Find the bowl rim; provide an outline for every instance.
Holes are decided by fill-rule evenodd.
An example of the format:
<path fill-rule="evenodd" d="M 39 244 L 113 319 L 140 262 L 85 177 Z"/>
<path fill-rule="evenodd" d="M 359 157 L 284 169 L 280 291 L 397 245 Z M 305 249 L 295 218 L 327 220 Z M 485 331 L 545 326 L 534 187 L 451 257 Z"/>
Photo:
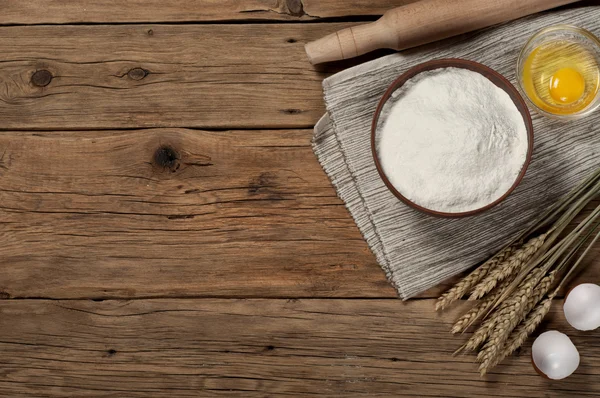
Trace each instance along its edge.
<path fill-rule="evenodd" d="M 444 58 L 431 60 L 416 65 L 410 68 L 393 81 L 382 96 L 378 104 L 371 123 L 371 151 L 378 174 L 388 189 L 406 205 L 416 210 L 429 215 L 446 218 L 460 218 L 479 214 L 499 204 L 511 194 L 521 182 L 525 175 L 532 158 L 534 139 L 532 118 L 527 105 L 520 93 L 509 80 L 494 70 L 478 62 L 457 58 Z M 494 84 L 505 91 L 510 97 L 522 116 L 526 127 L 528 142 L 527 154 L 520 172 L 511 187 L 502 196 L 491 203 L 480 208 L 464 212 L 452 213 L 428 209 L 413 202 L 400 193 L 392 184 L 384 172 L 378 157 L 376 141 L 377 126 L 382 109 L 393 93 L 413 77 L 423 72 L 450 67 L 455 67 L 469 70 L 479 73 L 490 80 Z"/>
<path fill-rule="evenodd" d="M 541 108 L 537 105 L 531 99 L 523 86 L 522 77 L 522 67 L 529 53 L 526 54 L 526 50 L 534 40 L 546 34 L 558 31 L 570 31 L 588 37 L 595 46 L 600 55 L 600 39 L 595 34 L 588 30 L 571 24 L 560 23 L 544 27 L 538 30 L 528 39 L 519 52 L 516 65 L 516 76 L 517 86 L 519 90 L 524 96 L 528 104 L 537 112 L 546 117 L 558 120 L 565 120 L 563 121 L 575 120 L 584 116 L 588 115 L 596 110 L 600 105 L 600 90 L 597 91 L 593 101 L 586 107 L 575 113 L 569 114 L 560 114 L 552 113 Z M 600 59 L 597 58 L 598 67 L 600 68 Z"/>

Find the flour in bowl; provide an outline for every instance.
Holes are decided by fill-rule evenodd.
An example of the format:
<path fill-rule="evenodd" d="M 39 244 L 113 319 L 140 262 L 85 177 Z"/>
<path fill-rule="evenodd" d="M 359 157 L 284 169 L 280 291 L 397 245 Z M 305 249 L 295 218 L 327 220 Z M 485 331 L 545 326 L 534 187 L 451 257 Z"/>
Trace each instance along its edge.
<path fill-rule="evenodd" d="M 394 187 L 409 200 L 427 209 L 447 213 L 459 213 L 479 209 L 494 202 L 508 192 L 518 177 L 526 160 L 528 148 L 528 135 L 523 117 L 507 93 L 481 74 L 463 68 L 443 68 L 420 73 L 407 81 L 404 85 L 394 92 L 383 108 L 379 117 L 376 135 L 377 151 L 382 170 Z"/>

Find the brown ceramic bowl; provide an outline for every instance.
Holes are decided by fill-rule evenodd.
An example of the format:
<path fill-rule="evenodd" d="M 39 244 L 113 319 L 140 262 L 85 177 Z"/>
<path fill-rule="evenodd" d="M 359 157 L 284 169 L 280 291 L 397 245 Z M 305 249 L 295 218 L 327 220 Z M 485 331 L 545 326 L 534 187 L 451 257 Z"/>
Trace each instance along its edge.
<path fill-rule="evenodd" d="M 515 87 L 504 77 L 495 71 L 484 65 L 471 61 L 460 59 L 440 59 L 430 61 L 414 66 L 404 73 L 389 86 L 379 103 L 374 115 L 371 128 L 371 144 L 374 161 L 379 174 L 388 189 L 403 202 L 410 207 L 427 214 L 440 217 L 465 217 L 481 213 L 493 207 L 505 199 L 519 184 L 523 178 L 530 162 L 533 150 L 533 126 L 529 111 L 525 102 Z M 513 185 L 504 195 L 495 201 L 481 208 L 466 212 L 454 213 L 448 213 L 427 209 L 411 201 L 395 188 L 384 173 L 379 160 L 376 147 L 376 133 L 379 117 L 383 107 L 394 91 L 401 87 L 404 83 L 421 72 L 448 67 L 463 68 L 479 73 L 487 78 L 497 86 L 504 90 L 508 94 L 523 117 L 528 135 L 528 152 L 521 171 Z"/>

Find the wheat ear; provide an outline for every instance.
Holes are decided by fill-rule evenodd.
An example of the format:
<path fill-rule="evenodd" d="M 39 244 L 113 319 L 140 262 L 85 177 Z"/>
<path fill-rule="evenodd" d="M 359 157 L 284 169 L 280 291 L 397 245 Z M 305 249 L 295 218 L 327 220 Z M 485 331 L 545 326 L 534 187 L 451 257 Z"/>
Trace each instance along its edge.
<path fill-rule="evenodd" d="M 472 324 L 481 316 L 485 314 L 486 312 L 500 295 L 505 287 L 509 285 L 513 278 L 504 281 L 497 287 L 477 305 L 470 311 L 458 320 L 453 327 L 452 332 L 455 333 L 461 332 L 468 328 Z M 477 348 L 486 340 L 495 324 L 492 320 L 495 317 L 490 317 L 476 330 L 469 340 L 454 353 L 455 355 L 464 350 L 474 350 Z"/>
<path fill-rule="evenodd" d="M 496 318 L 492 317 L 484 321 L 465 344 L 458 349 L 455 353 L 456 354 L 464 350 L 470 351 L 474 351 L 482 345 L 486 340 L 489 336 L 493 329 L 496 323 Z"/>
<path fill-rule="evenodd" d="M 507 286 L 508 284 L 503 283 L 477 304 L 471 308 L 471 310 L 463 315 L 455 322 L 451 330 L 452 333 L 456 334 L 464 331 L 477 319 L 481 316 L 485 314 L 488 309 L 490 308 L 497 298 L 501 295 L 503 287 Z M 463 350 L 462 348 L 457 351 L 457 353 Z"/>
<path fill-rule="evenodd" d="M 490 335 L 498 322 L 503 315 L 506 315 L 501 311 L 497 311 L 493 315 L 486 319 L 474 333 L 466 344 L 460 348 L 473 351 L 483 344 Z M 523 319 L 541 299 L 548 291 L 554 279 L 555 271 L 554 271 L 542 279 L 533 291 L 532 295 L 528 299 L 523 312 L 518 318 Z M 498 288 L 501 290 L 511 282 L 507 280 Z"/>
<path fill-rule="evenodd" d="M 485 367 L 480 367 L 481 376 L 484 376 L 487 372 L 520 347 L 522 346 L 532 332 L 537 328 L 549 311 L 556 293 L 555 292 L 539 303 L 535 307 L 529 314 L 525 320 L 516 328 L 505 345 L 501 353 Z"/>
<path fill-rule="evenodd" d="M 436 311 L 440 310 L 444 310 L 447 306 L 463 297 L 487 275 L 490 270 L 495 268 L 499 264 L 503 262 L 510 257 L 514 250 L 513 246 L 508 246 L 502 250 L 464 278 L 449 290 L 440 296 L 436 304 Z"/>
<path fill-rule="evenodd" d="M 524 309 L 523 319 L 537 306 L 537 305 L 542 299 L 549 291 L 555 280 L 556 275 L 559 270 L 553 270 L 541 279 L 539 283 L 535 288 Z"/>
<path fill-rule="evenodd" d="M 468 300 L 477 300 L 484 296 L 489 292 L 500 282 L 512 275 L 531 259 L 544 243 L 544 242 L 548 234 L 544 234 L 531 239 L 520 248 L 513 253 L 504 263 L 500 264 L 488 273 L 484 279 L 474 288 Z"/>
<path fill-rule="evenodd" d="M 598 232 L 591 242 L 564 276 L 559 284 L 543 303 L 538 304 L 539 300 L 545 295 L 544 290 L 547 292 L 553 283 L 556 275 L 571 259 L 588 240 L 600 225 L 596 224 L 585 236 L 578 244 L 571 248 L 557 268 L 541 279 L 526 303 L 522 314 L 525 319 L 521 327 L 511 333 L 502 350 L 492 357 L 487 356 L 479 368 L 482 375 L 492 368 L 522 344 L 528 336 L 542 320 L 549 310 L 553 299 L 585 257 L 594 244 L 600 237 L 600 232 Z M 536 269 L 541 271 L 552 265 L 546 265 L 548 266 Z M 529 279 L 534 280 L 529 274 L 523 283 Z M 533 313 L 530 315 L 526 314 L 533 308 Z"/>
<path fill-rule="evenodd" d="M 478 361 L 481 362 L 480 369 L 488 369 L 495 358 L 503 348 L 505 343 L 516 326 L 521 322 L 522 318 L 523 310 L 527 305 L 529 299 L 532 295 L 535 287 L 540 281 L 545 271 L 541 268 L 537 268 L 531 272 L 512 296 L 501 305 L 496 314 L 497 320 L 493 330 L 488 338 L 488 340 L 477 356 Z"/>

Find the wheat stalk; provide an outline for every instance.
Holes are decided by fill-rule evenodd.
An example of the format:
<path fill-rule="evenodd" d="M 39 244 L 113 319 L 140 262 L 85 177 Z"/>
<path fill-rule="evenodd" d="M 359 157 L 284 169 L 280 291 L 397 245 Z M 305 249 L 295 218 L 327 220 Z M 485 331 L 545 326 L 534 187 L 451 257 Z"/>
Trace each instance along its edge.
<path fill-rule="evenodd" d="M 528 299 L 516 325 L 521 324 L 515 331 L 513 324 L 509 324 L 510 331 L 507 336 L 507 340 L 502 341 L 503 335 L 499 335 L 496 340 L 493 331 L 488 342 L 478 356 L 481 363 L 479 370 L 482 376 L 486 374 L 488 370 L 494 367 L 523 344 L 527 337 L 541 322 L 550 309 L 553 299 L 596 242 L 600 237 L 599 231 L 563 278 L 557 288 L 540 304 L 540 300 L 546 295 L 553 283 L 557 272 L 566 266 L 599 227 L 600 223 L 596 223 L 587 233 L 564 257 L 555 269 L 541 279 Z M 543 268 L 537 268 L 523 281 L 534 281 L 536 272 L 541 274 L 545 273 L 550 265 Z M 593 222 L 583 226 L 583 230 L 594 223 Z M 496 344 L 493 348 L 487 345 L 492 342 Z"/>
<path fill-rule="evenodd" d="M 487 275 L 473 290 L 468 300 L 476 300 L 482 298 L 488 293 L 500 282 L 512 275 L 531 259 L 543 244 L 548 234 L 547 233 L 531 239 L 509 257 L 506 261 L 490 271 Z"/>
<path fill-rule="evenodd" d="M 463 297 L 487 275 L 489 271 L 495 268 L 499 264 L 503 263 L 514 251 L 514 246 L 509 245 L 464 278 L 453 287 L 442 295 L 439 298 L 436 304 L 436 311 L 443 310 L 449 305 Z"/>
<path fill-rule="evenodd" d="M 584 209 L 586 205 L 600 193 L 600 180 L 595 184 L 565 212 L 547 233 L 551 235 L 546 240 L 546 241 L 539 250 L 539 254 L 534 257 L 527 265 L 522 268 L 513 281 L 491 307 L 494 309 L 510 296 L 532 270 L 544 262 L 555 262 L 561 257 L 565 250 L 580 238 L 587 226 L 591 225 L 600 215 L 600 204 L 572 231 L 565 237 L 557 243 L 555 243 L 561 233 L 574 218 Z M 596 173 L 600 178 L 600 169 Z"/>
<path fill-rule="evenodd" d="M 476 350 L 481 347 L 477 358 L 480 363 L 479 369 L 482 376 L 522 345 L 547 314 L 557 293 L 574 270 L 581 262 L 596 241 L 600 239 L 599 231 L 580 256 L 576 255 L 600 225 L 600 204 L 572 231 L 563 237 L 564 230 L 589 202 L 600 194 L 600 167 L 584 181 L 545 212 L 540 218 L 493 257 L 471 273 L 438 299 L 436 309 L 444 309 L 451 303 L 469 294 L 469 300 L 482 299 L 457 321 L 452 328 L 452 333 L 463 332 L 480 319 L 484 320 L 473 335 L 455 354 L 465 349 Z M 557 276 L 568 265 L 568 270 L 552 293 L 548 293 L 553 287 Z M 525 238 L 535 236 L 524 243 Z M 570 263 L 577 256 L 577 261 Z"/>

